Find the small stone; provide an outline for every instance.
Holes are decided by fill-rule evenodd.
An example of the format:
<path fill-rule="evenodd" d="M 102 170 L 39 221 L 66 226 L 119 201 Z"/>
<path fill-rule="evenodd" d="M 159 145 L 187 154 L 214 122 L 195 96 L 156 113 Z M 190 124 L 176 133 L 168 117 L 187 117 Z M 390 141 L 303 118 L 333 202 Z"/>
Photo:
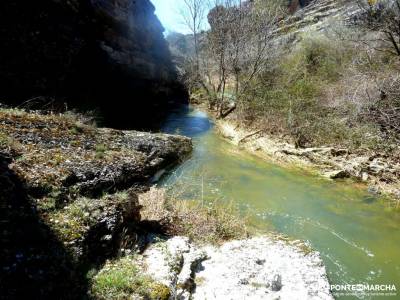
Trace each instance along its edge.
<path fill-rule="evenodd" d="M 276 274 L 273 279 L 271 283 L 271 287 L 272 291 L 280 291 L 282 287 L 282 280 L 281 275 L 277 274 Z"/>
<path fill-rule="evenodd" d="M 381 173 L 388 169 L 388 164 L 380 159 L 378 157 L 371 162 L 369 166 L 369 170 L 372 174 L 376 174 L 376 175 Z"/>
<path fill-rule="evenodd" d="M 264 259 L 256 259 L 256 264 L 261 265 L 262 265 L 267 261 Z"/>
<path fill-rule="evenodd" d="M 368 173 L 364 172 L 362 172 L 361 177 L 362 182 L 363 181 L 367 181 L 369 177 Z"/>
<path fill-rule="evenodd" d="M 368 188 L 368 192 L 374 195 L 380 195 L 380 192 L 378 187 L 374 186 L 369 186 Z"/>
<path fill-rule="evenodd" d="M 350 176 L 350 175 L 347 171 L 343 170 L 333 170 L 335 171 L 331 171 L 324 174 L 325 177 L 332 179 L 336 179 L 349 178 Z"/>
<path fill-rule="evenodd" d="M 106 235 L 102 237 L 101 240 L 104 241 L 110 241 L 112 239 L 112 235 Z"/>

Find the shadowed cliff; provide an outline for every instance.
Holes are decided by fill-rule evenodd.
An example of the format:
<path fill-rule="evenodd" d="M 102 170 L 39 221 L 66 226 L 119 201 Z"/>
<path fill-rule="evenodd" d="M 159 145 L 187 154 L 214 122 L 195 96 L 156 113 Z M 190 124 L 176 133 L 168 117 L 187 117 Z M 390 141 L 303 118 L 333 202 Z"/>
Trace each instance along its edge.
<path fill-rule="evenodd" d="M 186 102 L 186 92 L 178 82 L 175 67 L 171 61 L 170 54 L 162 33 L 164 29 L 154 14 L 154 7 L 149 0 L 74 0 L 68 1 L 45 0 L 38 2 L 3 1 L 0 5 L 0 41 L 2 46 L 0 50 L 0 101 L 35 108 L 50 106 L 58 108 L 73 107 L 97 111 L 105 125 L 116 127 L 146 127 L 162 116 L 168 108 L 178 103 Z"/>

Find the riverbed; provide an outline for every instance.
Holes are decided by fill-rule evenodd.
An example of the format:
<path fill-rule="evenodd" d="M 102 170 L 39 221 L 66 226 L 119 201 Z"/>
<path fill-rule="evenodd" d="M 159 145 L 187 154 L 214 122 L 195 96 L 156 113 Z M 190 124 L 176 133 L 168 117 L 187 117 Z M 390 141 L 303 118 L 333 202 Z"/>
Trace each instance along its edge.
<path fill-rule="evenodd" d="M 297 169 L 284 168 L 256 157 L 227 142 L 214 131 L 212 122 L 205 113 L 194 109 L 178 110 L 170 115 L 163 127 L 163 132 L 186 135 L 193 138 L 194 148 L 192 156 L 177 168 L 169 172 L 160 184 L 168 188 L 175 196 L 183 201 L 201 201 L 205 204 L 215 201 L 220 201 L 225 204 L 238 206 L 243 216 L 249 218 L 251 223 L 260 231 L 274 231 L 285 235 L 292 239 L 304 240 L 314 249 L 320 252 L 326 266 L 331 284 L 393 284 L 400 290 L 400 213 L 393 210 L 380 199 L 368 193 L 365 187 L 349 182 L 330 181 Z M 361 292 L 357 297 L 368 299 Z"/>

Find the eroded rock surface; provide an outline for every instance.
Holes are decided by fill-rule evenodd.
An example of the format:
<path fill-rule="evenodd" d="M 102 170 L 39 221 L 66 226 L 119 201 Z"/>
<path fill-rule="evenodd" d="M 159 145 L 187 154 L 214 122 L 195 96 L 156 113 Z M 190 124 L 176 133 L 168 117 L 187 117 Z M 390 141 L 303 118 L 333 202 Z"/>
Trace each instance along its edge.
<path fill-rule="evenodd" d="M 311 252 L 306 254 L 296 246 L 283 241 L 276 240 L 265 237 L 260 237 L 247 240 L 229 242 L 218 248 L 207 248 L 206 252 L 210 259 L 203 262 L 200 270 L 196 275 L 198 285 L 192 299 L 333 299 L 329 291 L 329 286 L 325 268 L 317 252 Z"/>
<path fill-rule="evenodd" d="M 53 192 L 59 193 L 58 198 L 79 195 L 90 197 L 95 197 L 107 192 L 109 193 L 128 188 L 148 182 L 152 176 L 162 169 L 185 158 L 192 149 L 191 140 L 185 137 L 161 134 L 155 134 L 133 131 L 121 131 L 94 127 L 82 124 L 71 116 L 63 115 L 44 115 L 11 110 L 2 110 L 0 114 L 0 133 L 4 138 L 4 151 L 12 152 L 15 158 L 10 167 L 23 178 L 28 188 L 34 194 L 40 196 Z"/>
<path fill-rule="evenodd" d="M 204 247 L 198 247 L 190 243 L 186 237 L 177 237 L 167 240 L 155 240 L 144 255 L 147 272 L 157 280 L 169 286 L 174 295 L 178 299 L 318 299 L 333 299 L 330 293 L 326 270 L 318 253 L 305 249 L 301 243 L 284 241 L 273 237 L 262 236 L 249 239 L 228 242 L 219 247 L 208 246 Z"/>

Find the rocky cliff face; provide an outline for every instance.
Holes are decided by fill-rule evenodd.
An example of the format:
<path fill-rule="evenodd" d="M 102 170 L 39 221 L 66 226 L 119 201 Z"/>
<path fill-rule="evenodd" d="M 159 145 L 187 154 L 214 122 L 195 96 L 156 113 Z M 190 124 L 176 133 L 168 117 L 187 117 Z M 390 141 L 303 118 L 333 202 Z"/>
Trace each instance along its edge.
<path fill-rule="evenodd" d="M 277 44 L 283 41 L 284 43 L 291 42 L 297 42 L 301 40 L 304 33 L 310 34 L 314 34 L 319 32 L 323 32 L 330 29 L 333 25 L 343 21 L 339 20 L 345 20 L 353 14 L 357 10 L 357 6 L 352 1 L 344 2 L 346 1 L 324 0 L 313 0 L 309 1 L 304 1 L 304 6 L 299 6 L 298 1 L 294 1 L 291 3 L 295 3 L 295 9 L 291 11 L 292 15 L 289 16 L 281 21 L 279 28 L 275 33 L 276 35 L 276 40 Z"/>
<path fill-rule="evenodd" d="M 87 109 L 98 109 L 106 124 L 120 127 L 143 126 L 143 121 L 153 121 L 169 106 L 177 102 L 185 101 L 185 92 L 177 81 L 175 69 L 171 61 L 169 51 L 162 34 L 163 28 L 154 13 L 154 7 L 149 0 L 72 0 L 68 1 L 50 0 L 36 2 L 3 1 L 0 5 L 0 41 L 2 46 L 0 50 L 0 101 L 18 104 L 28 101 L 28 105 L 42 107 L 47 104 L 63 106 L 66 102 L 69 108 L 75 106 Z"/>

